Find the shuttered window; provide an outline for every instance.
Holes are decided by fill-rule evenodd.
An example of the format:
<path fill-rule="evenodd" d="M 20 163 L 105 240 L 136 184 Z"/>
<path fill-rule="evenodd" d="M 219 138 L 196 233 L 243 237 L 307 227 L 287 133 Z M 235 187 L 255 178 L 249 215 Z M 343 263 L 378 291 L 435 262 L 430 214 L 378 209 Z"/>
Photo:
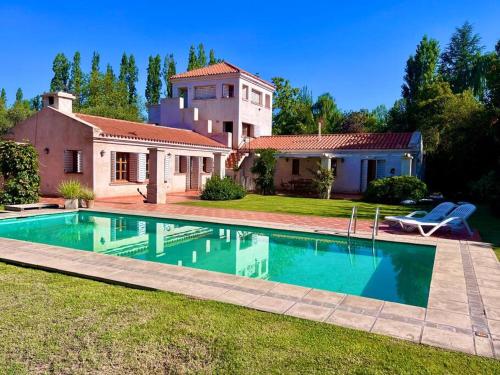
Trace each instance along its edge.
<path fill-rule="evenodd" d="M 137 154 L 137 177 L 136 181 L 139 182 L 144 182 L 148 177 L 149 172 L 148 167 L 148 157 L 149 155 L 144 153 L 141 153 Z"/>
<path fill-rule="evenodd" d="M 209 157 L 203 157 L 203 165 L 202 169 L 204 173 L 212 173 L 213 171 L 213 159 Z"/>
<path fill-rule="evenodd" d="M 165 157 L 164 172 L 164 182 L 169 182 L 170 178 L 170 169 L 171 159 L 170 155 L 166 155 Z"/>
<path fill-rule="evenodd" d="M 129 155 L 130 154 L 126 153 L 117 152 L 116 154 L 115 179 L 117 181 L 128 181 L 129 175 Z"/>
<path fill-rule="evenodd" d="M 271 98 L 269 94 L 266 94 L 265 97 L 265 106 L 266 108 L 270 108 L 271 104 Z"/>
<path fill-rule="evenodd" d="M 64 172 L 67 173 L 82 173 L 83 171 L 82 158 L 82 151 L 80 150 L 65 150 L 64 153 Z"/>
<path fill-rule="evenodd" d="M 384 160 L 377 160 L 376 163 L 376 177 L 377 179 L 386 177 L 386 161 Z"/>
<path fill-rule="evenodd" d="M 176 154 L 175 161 L 175 173 L 186 173 L 187 169 L 187 156 L 177 155 Z"/>
<path fill-rule="evenodd" d="M 249 87 L 247 85 L 243 85 L 242 88 L 242 99 L 244 100 L 248 100 Z"/>
<path fill-rule="evenodd" d="M 234 97 L 234 85 L 227 84 L 223 84 L 222 87 L 222 94 L 223 98 L 230 98 Z"/>
<path fill-rule="evenodd" d="M 262 105 L 262 93 L 259 91 L 252 89 L 251 94 L 251 102 L 254 104 L 258 105 Z"/>
<path fill-rule="evenodd" d="M 197 99 L 212 99 L 216 98 L 216 87 L 215 85 L 212 85 L 208 86 L 198 86 L 194 88 L 195 92 L 194 98 Z"/>

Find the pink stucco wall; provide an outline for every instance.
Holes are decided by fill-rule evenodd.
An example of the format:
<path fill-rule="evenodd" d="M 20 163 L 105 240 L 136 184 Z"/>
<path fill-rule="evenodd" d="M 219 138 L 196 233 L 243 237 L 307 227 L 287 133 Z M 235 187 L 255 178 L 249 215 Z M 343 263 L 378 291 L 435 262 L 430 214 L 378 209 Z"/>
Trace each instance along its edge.
<path fill-rule="evenodd" d="M 57 196 L 57 187 L 62 180 L 71 179 L 77 180 L 89 187 L 93 187 L 93 158 L 92 147 L 93 129 L 78 121 L 49 107 L 46 107 L 25 121 L 17 125 L 7 134 L 6 138 L 21 142 L 26 141 L 34 145 L 39 155 L 39 159 L 41 182 L 41 194 L 47 196 Z M 64 173 L 64 150 L 82 150 L 82 165 L 83 173 Z"/>

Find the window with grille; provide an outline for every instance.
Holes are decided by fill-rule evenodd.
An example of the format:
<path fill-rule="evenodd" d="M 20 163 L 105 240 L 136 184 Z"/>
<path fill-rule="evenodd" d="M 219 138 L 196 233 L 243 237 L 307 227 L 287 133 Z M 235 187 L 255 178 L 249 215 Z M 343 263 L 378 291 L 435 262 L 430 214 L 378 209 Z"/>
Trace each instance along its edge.
<path fill-rule="evenodd" d="M 209 157 L 203 157 L 203 161 L 202 169 L 204 173 L 211 173 L 213 169 L 213 159 Z"/>
<path fill-rule="evenodd" d="M 271 104 L 271 98 L 269 94 L 266 94 L 265 97 L 265 106 L 266 108 L 270 108 Z"/>
<path fill-rule="evenodd" d="M 181 174 L 187 172 L 187 156 L 177 155 L 176 154 L 175 161 L 175 173 Z"/>
<path fill-rule="evenodd" d="M 64 153 L 64 172 L 67 173 L 81 173 L 83 172 L 82 159 L 82 151 L 80 150 L 65 150 Z"/>
<path fill-rule="evenodd" d="M 248 100 L 248 96 L 249 88 L 247 85 L 243 85 L 242 88 L 242 99 L 244 100 Z"/>
<path fill-rule="evenodd" d="M 251 102 L 254 104 L 258 105 L 262 105 L 262 93 L 259 91 L 252 89 L 251 94 Z"/>
<path fill-rule="evenodd" d="M 118 181 L 128 181 L 129 175 L 129 155 L 130 154 L 126 153 L 117 152 L 116 154 L 115 169 L 115 180 Z"/>
<path fill-rule="evenodd" d="M 227 84 L 223 84 L 222 87 L 222 97 L 225 98 L 230 98 L 234 97 L 234 85 Z"/>
<path fill-rule="evenodd" d="M 194 98 L 197 99 L 212 99 L 216 98 L 216 89 L 215 85 L 212 85 L 208 86 L 199 86 L 195 87 L 195 93 Z"/>

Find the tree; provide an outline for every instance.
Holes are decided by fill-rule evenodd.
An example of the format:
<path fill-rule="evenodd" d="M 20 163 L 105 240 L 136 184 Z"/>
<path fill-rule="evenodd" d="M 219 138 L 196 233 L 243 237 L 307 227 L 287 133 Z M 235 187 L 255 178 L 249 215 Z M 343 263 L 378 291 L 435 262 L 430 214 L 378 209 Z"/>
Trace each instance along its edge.
<path fill-rule="evenodd" d="M 347 112 L 344 116 L 341 126 L 341 132 L 346 133 L 358 133 L 367 132 L 371 129 L 375 128 L 376 124 L 376 119 L 366 109 L 362 109 L 358 111 L 353 111 Z"/>
<path fill-rule="evenodd" d="M 121 59 L 120 66 L 119 80 L 125 83 L 126 83 L 128 79 L 128 75 L 129 71 L 128 72 L 129 67 L 128 58 L 125 52 L 124 52 Z"/>
<path fill-rule="evenodd" d="M 253 165 L 251 169 L 251 172 L 257 175 L 255 182 L 258 189 L 261 194 L 266 195 L 270 195 L 274 194 L 275 190 L 274 181 L 274 174 L 276 162 L 276 150 L 272 149 L 261 149 L 256 151 L 256 157 Z"/>
<path fill-rule="evenodd" d="M 10 122 L 7 115 L 7 97 L 6 92 L 4 88 L 3 87 L 0 91 L 0 135 L 5 133 L 10 126 Z"/>
<path fill-rule="evenodd" d="M 145 93 L 147 104 L 150 105 L 156 104 L 160 101 L 161 83 L 161 58 L 158 54 L 155 57 L 151 56 L 149 58 L 149 64 L 147 70 L 147 78 L 146 89 Z"/>
<path fill-rule="evenodd" d="M 217 58 L 216 60 L 215 54 L 215 51 L 212 49 L 210 49 L 209 54 L 209 65 L 213 65 L 219 62 Z"/>
<path fill-rule="evenodd" d="M 82 104 L 83 97 L 83 73 L 81 69 L 81 57 L 80 52 L 76 51 L 73 57 L 73 61 L 71 66 L 71 70 L 69 84 L 69 91 L 72 92 L 76 99 L 73 104 L 74 109 L 77 111 L 79 110 Z"/>
<path fill-rule="evenodd" d="M 479 35 L 474 33 L 472 25 L 466 21 L 461 27 L 457 28 L 445 50 L 441 55 L 441 62 L 439 70 L 445 81 L 449 82 L 451 88 L 454 93 L 460 93 L 468 89 L 472 89 L 473 93 L 478 97 L 482 97 L 484 92 L 484 74 L 481 55 L 484 48 L 481 44 L 481 39 Z"/>
<path fill-rule="evenodd" d="M 57 91 L 68 91 L 68 90 L 70 63 L 66 57 L 63 53 L 58 53 L 55 58 L 53 62 L 53 69 L 54 75 L 51 81 L 50 90 L 54 92 Z"/>
<path fill-rule="evenodd" d="M 486 83 L 487 91 L 487 101 L 490 106 L 497 109 L 498 112 L 500 109 L 500 40 L 496 42 L 495 51 L 487 55 Z"/>
<path fill-rule="evenodd" d="M 16 99 L 12 107 L 8 109 L 7 114 L 7 119 L 9 127 L 14 125 L 24 120 L 30 116 L 33 112 L 30 108 L 30 100 L 24 100 L 22 88 L 18 88 L 16 92 Z"/>
<path fill-rule="evenodd" d="M 367 129 L 371 132 L 386 132 L 388 129 L 388 122 L 389 112 L 387 108 L 384 104 L 381 104 L 376 107 L 371 111 L 370 116 L 374 118 L 375 120 L 374 126 L 375 127 Z"/>
<path fill-rule="evenodd" d="M 187 70 L 190 71 L 197 68 L 197 64 L 198 62 L 194 45 L 191 45 L 189 52 L 188 59 L 188 63 Z"/>
<path fill-rule="evenodd" d="M 173 54 L 172 54 L 165 56 L 162 74 L 165 87 L 165 93 L 166 97 L 171 98 L 172 98 L 173 94 L 172 89 L 171 77 L 176 74 L 176 65 Z"/>
<path fill-rule="evenodd" d="M 434 39 L 429 39 L 425 35 L 417 47 L 415 54 L 410 56 L 406 64 L 404 80 L 405 82 L 402 87 L 402 96 L 407 102 L 411 106 L 415 104 L 424 86 L 425 86 L 433 82 L 436 77 L 438 60 L 439 58 L 439 43 Z"/>
<path fill-rule="evenodd" d="M 136 85 L 138 81 L 138 68 L 136 64 L 134 54 L 130 54 L 128 61 L 127 75 L 128 95 L 128 100 L 129 104 L 133 105 L 137 105 L 138 98 Z"/>
<path fill-rule="evenodd" d="M 204 46 L 201 42 L 198 46 L 197 65 L 198 69 L 199 68 L 207 66 L 207 59 L 205 51 Z"/>
<path fill-rule="evenodd" d="M 42 109 L 42 103 L 41 96 L 39 95 L 37 95 L 31 99 L 30 102 L 30 110 L 33 111 L 38 111 Z"/>
<path fill-rule="evenodd" d="M 101 95 L 101 84 L 100 61 L 100 55 L 96 52 L 94 52 L 92 57 L 90 77 L 88 87 L 88 99 L 86 105 L 89 107 L 96 107 L 99 103 L 99 99 Z"/>
<path fill-rule="evenodd" d="M 7 98 L 6 91 L 3 87 L 0 91 L 0 110 L 6 110 L 7 102 Z"/>
<path fill-rule="evenodd" d="M 312 110 L 312 98 L 307 89 L 301 89 L 292 87 L 289 80 L 279 77 L 271 78 L 276 88 L 274 95 L 274 100 L 273 104 L 274 108 L 273 119 L 273 134 L 308 134 L 315 133 L 317 130 Z"/>
<path fill-rule="evenodd" d="M 340 126 L 343 117 L 342 113 L 338 108 L 333 97 L 328 93 L 324 93 L 318 97 L 312 108 L 313 115 L 316 123 L 322 123 L 322 132 L 327 133 L 334 133 L 339 131 Z"/>

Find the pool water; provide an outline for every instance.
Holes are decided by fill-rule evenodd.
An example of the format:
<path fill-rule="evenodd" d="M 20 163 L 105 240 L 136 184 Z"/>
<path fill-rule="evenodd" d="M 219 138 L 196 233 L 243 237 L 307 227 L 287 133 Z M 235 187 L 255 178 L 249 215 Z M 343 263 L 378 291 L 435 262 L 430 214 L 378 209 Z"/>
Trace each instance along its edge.
<path fill-rule="evenodd" d="M 373 244 L 371 240 L 353 239 L 349 240 L 345 237 L 268 229 L 156 218 L 85 211 L 59 214 L 33 216 L 28 218 L 0 220 L 0 237 L 22 240 L 150 261 L 256 278 L 419 306 L 427 307 L 428 297 L 436 247 L 391 242 L 377 241 Z"/>

